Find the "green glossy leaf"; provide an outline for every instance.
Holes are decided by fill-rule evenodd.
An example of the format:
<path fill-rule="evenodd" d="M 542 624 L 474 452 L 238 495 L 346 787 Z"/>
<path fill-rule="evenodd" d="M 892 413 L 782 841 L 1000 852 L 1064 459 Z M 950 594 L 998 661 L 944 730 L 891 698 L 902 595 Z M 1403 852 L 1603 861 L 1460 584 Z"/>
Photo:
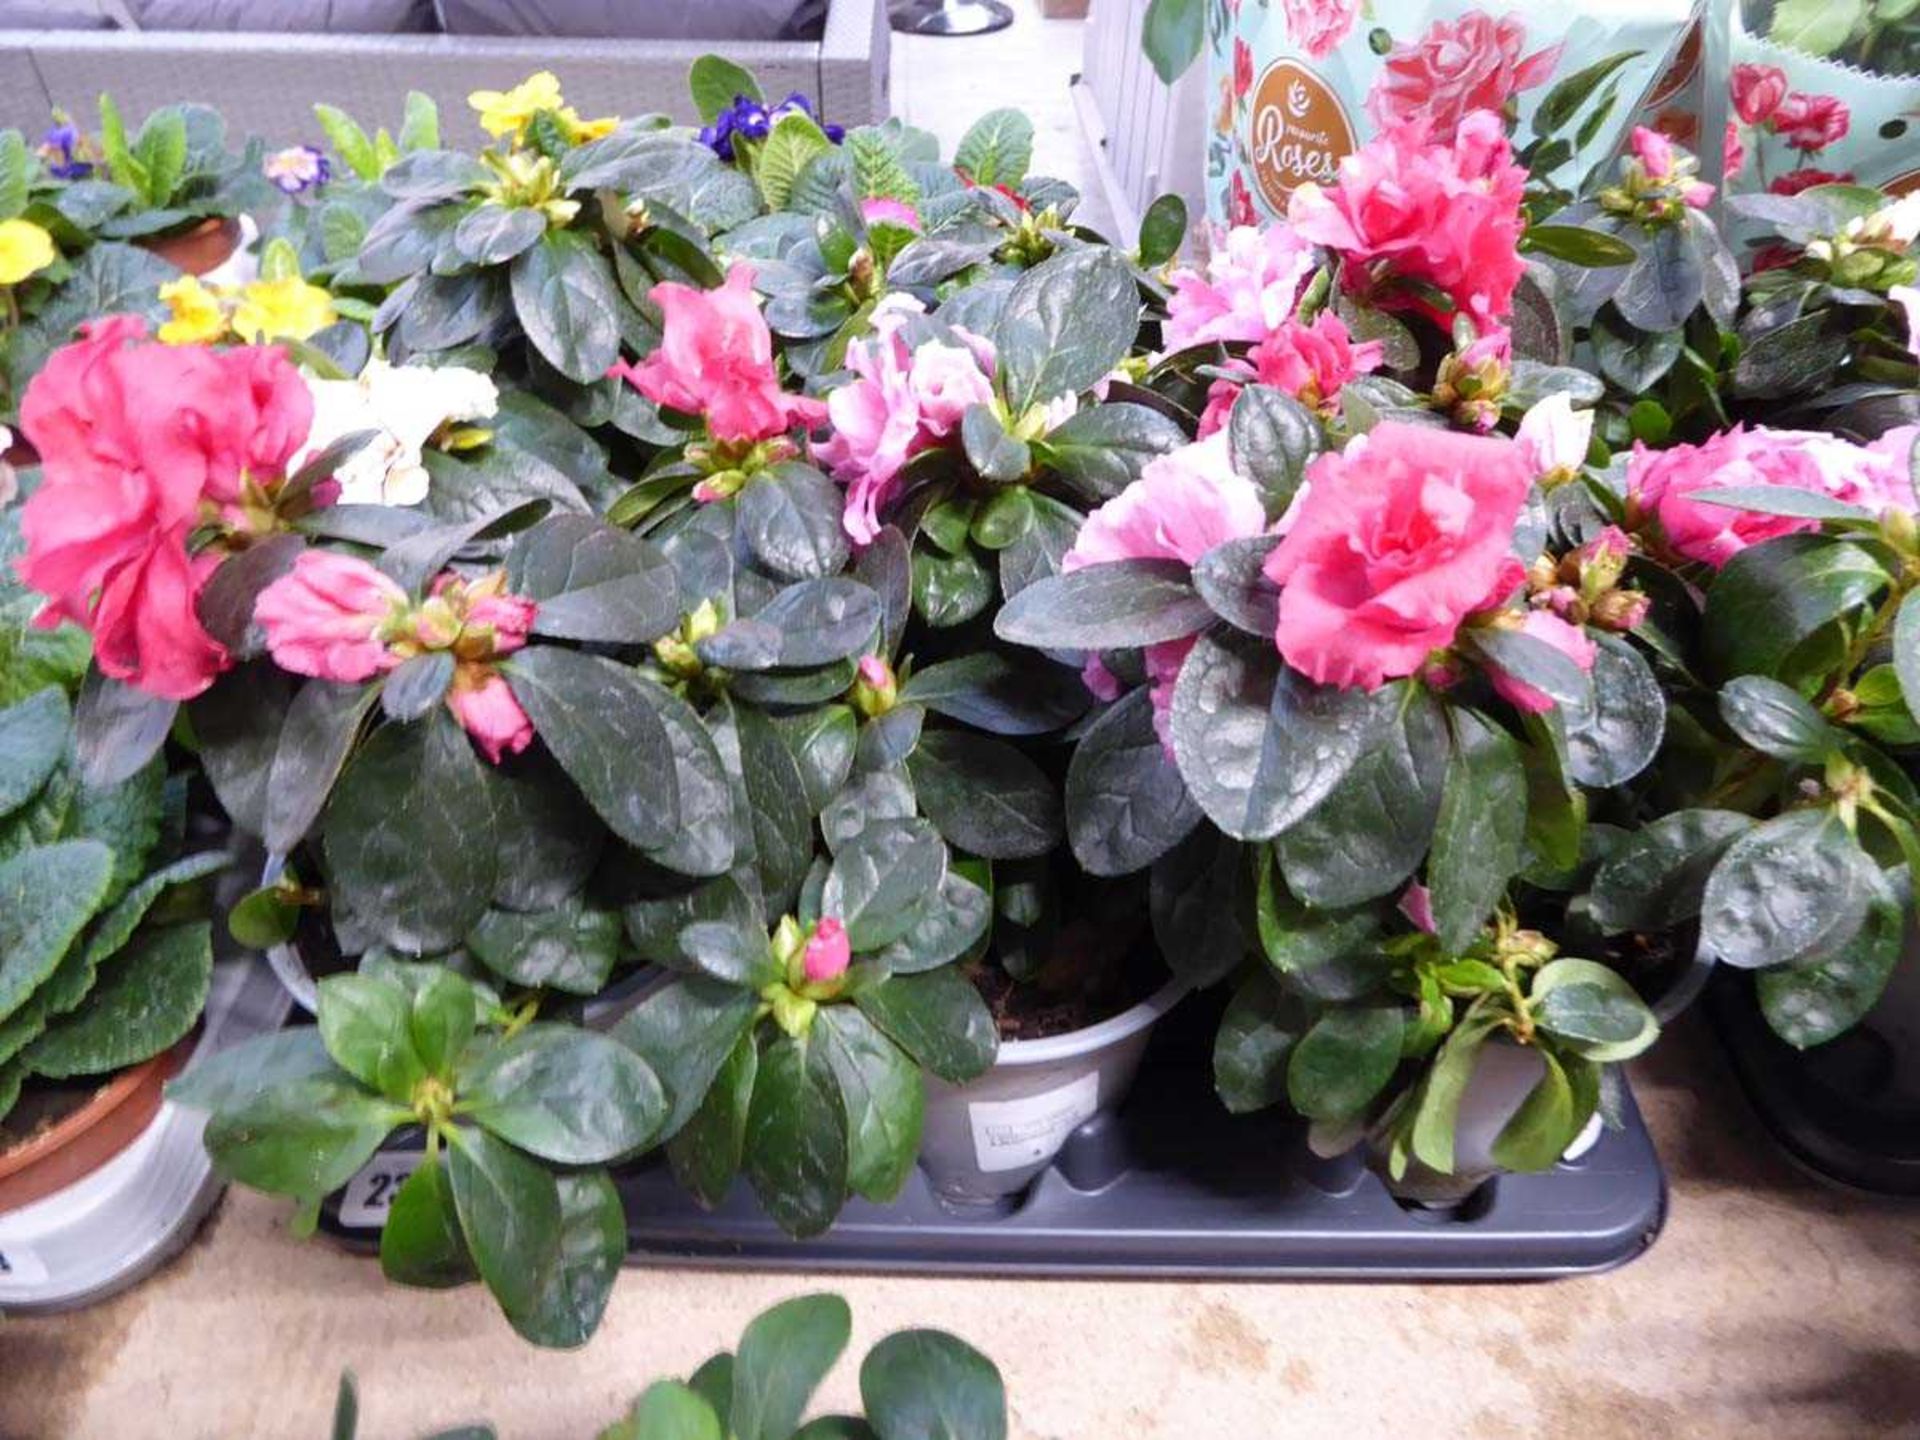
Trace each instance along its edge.
<path fill-rule="evenodd" d="M 436 953 L 459 944 L 484 913 L 495 886 L 496 858 L 489 846 L 471 844 L 469 836 L 486 831 L 491 811 L 488 778 L 464 731 L 448 714 L 438 712 L 416 725 L 383 725 L 346 767 L 335 789 L 322 826 L 325 855 L 337 900 L 383 941 L 406 953 Z"/>
<path fill-rule="evenodd" d="M 860 1372 L 861 1397 L 871 1425 L 884 1440 L 1006 1440 L 1007 1406 L 1004 1384 L 997 1368 L 985 1355 L 954 1336 L 934 1330 L 914 1329 L 896 1332 L 883 1339 L 868 1353 Z"/>
<path fill-rule="evenodd" d="M 1456 709 L 1454 754 L 1448 765 L 1428 863 L 1428 879 L 1436 931 L 1443 947 L 1454 955 L 1466 951 L 1522 863 L 1528 785 L 1518 746 L 1506 732 L 1474 712 Z"/>
<path fill-rule="evenodd" d="M 645 1060 L 670 1098 L 671 1107 L 658 1132 L 660 1138 L 672 1138 L 695 1113 L 734 1047 L 753 1024 L 760 1003 L 755 992 L 706 978 L 682 977 L 661 986 L 615 1024 L 610 1034 Z"/>
<path fill-rule="evenodd" d="M 1008 295 L 995 329 L 999 383 L 1013 415 L 1023 415 L 1030 406 L 1089 389 L 1112 371 L 1131 349 L 1139 327 L 1140 300 L 1130 267 L 1113 251 L 1093 246 L 1061 251 L 1020 276 Z"/>
<path fill-rule="evenodd" d="M 946 872 L 947 856 L 938 836 L 923 821 L 903 820 L 871 823 L 837 851 L 821 897 L 822 913 L 840 919 L 856 953 L 878 949 L 906 935 L 917 921 L 922 907 L 937 894 Z"/>
<path fill-rule="evenodd" d="M 380 1239 L 381 1269 L 386 1278 L 398 1284 L 436 1289 L 457 1287 L 479 1278 L 461 1230 L 444 1161 L 436 1157 L 422 1162 L 395 1192 Z"/>
<path fill-rule="evenodd" d="M 411 1027 L 412 997 L 398 984 L 353 973 L 325 977 L 319 984 L 318 1024 L 329 1053 L 340 1067 L 372 1089 L 401 1104 L 411 1105 L 415 1088 L 428 1071 L 415 1046 Z"/>
<path fill-rule="evenodd" d="M 850 1336 L 851 1316 L 845 1301 L 834 1295 L 811 1295 L 788 1300 L 764 1312 L 749 1324 L 742 1336 L 733 1364 L 733 1386 L 729 1420 L 730 1434 L 740 1440 L 790 1440 L 815 1390 L 844 1350 Z"/>
<path fill-rule="evenodd" d="M 1772 819 L 1736 838 L 1709 876 L 1701 905 L 1700 953 L 1738 968 L 1760 968 L 1791 963 L 1846 942 L 1859 928 L 1880 883 L 1879 871 L 1837 817 L 1823 810 L 1799 810 Z"/>
<path fill-rule="evenodd" d="M 849 1155 L 848 1184 L 853 1191 L 877 1203 L 887 1203 L 897 1196 L 917 1161 L 925 1101 L 924 1083 L 918 1066 L 858 1009 L 844 1004 L 823 1007 L 816 1016 L 810 1043 L 824 1048 L 846 1110 Z"/>
<path fill-rule="evenodd" d="M 1317 417 L 1294 397 L 1269 386 L 1254 384 L 1244 386 L 1232 407 L 1229 422 L 1229 437 L 1236 470 L 1256 482 L 1269 519 L 1277 519 L 1286 511 L 1302 483 L 1306 464 L 1325 447 L 1324 431 Z"/>
<path fill-rule="evenodd" d="M 1793 649 L 1822 626 L 1868 603 L 1887 586 L 1889 577 L 1870 551 L 1855 544 L 1811 532 L 1780 537 L 1740 551 L 1722 568 L 1707 596 L 1704 641 L 1715 672 L 1726 677 L 1750 673 L 1778 676 Z"/>
<path fill-rule="evenodd" d="M 619 357 L 620 336 L 616 317 L 620 301 L 611 269 L 586 235 L 571 231 L 550 231 L 512 262 L 510 278 L 514 308 L 530 342 L 558 372 L 582 385 L 601 380 Z"/>
<path fill-rule="evenodd" d="M 201 1095 L 218 1106 L 205 1130 L 205 1144 L 218 1169 L 231 1180 L 265 1191 L 313 1201 L 341 1187 L 370 1160 L 392 1129 L 411 1120 L 410 1113 L 368 1092 L 336 1072 L 331 1075 L 276 1076 L 263 1068 L 244 1081 L 232 1076 L 229 1085 Z"/>
<path fill-rule="evenodd" d="M 690 1118 L 667 1142 L 666 1151 L 676 1179 L 701 1205 L 711 1209 L 722 1204 L 741 1167 L 749 1112 L 758 1069 L 758 1046 L 752 1033 L 744 1033 L 728 1053 Z"/>
<path fill-rule="evenodd" d="M 640 1149 L 654 1139 L 668 1109 L 660 1083 L 639 1055 L 613 1038 L 564 1024 L 536 1023 L 469 1058 L 462 1071 L 458 1092 L 468 1115 L 483 1128 L 540 1158 L 563 1164 L 600 1164 Z"/>
<path fill-rule="evenodd" d="M 1827 1043 L 1849 1030 L 1875 1008 L 1901 956 L 1907 913 L 1890 894 L 1875 898 L 1857 932 L 1843 944 L 1806 961 L 1765 971 L 1755 977 L 1756 992 L 1763 1015 L 1774 1032 L 1799 1050 Z"/>
<path fill-rule="evenodd" d="M 1064 824 L 1060 797 L 1039 767 L 1009 743 L 963 730 L 942 730 L 925 733 L 906 762 L 921 808 L 951 845 L 979 856 L 995 859 L 1015 859 L 1045 854 L 1061 841 Z"/>
<path fill-rule="evenodd" d="M 794 580 L 819 578 L 840 573 L 850 552 L 842 523 L 843 491 L 817 469 L 789 462 L 754 477 L 741 492 L 737 503 L 740 531 L 756 559 L 775 575 Z"/>
<path fill-rule="evenodd" d="M 450 1188 L 461 1230 L 480 1275 L 510 1320 L 538 1313 L 561 1266 L 562 1209 L 558 1183 L 551 1172 L 484 1130 L 462 1127 L 453 1132 L 447 1158 Z"/>
<path fill-rule="evenodd" d="M 1193 831 L 1203 818 L 1158 734 L 1149 691 L 1141 687 L 1110 707 L 1084 732 L 1070 759 L 1065 788 L 1065 824 L 1074 856 L 1090 874 L 1110 876 L 1128 874 L 1150 865 Z"/>
<path fill-rule="evenodd" d="M 620 917 L 614 912 L 598 908 L 576 895 L 545 911 L 530 914 L 490 908 L 466 938 L 467 949 L 493 973 L 519 986 L 551 988 L 590 997 L 604 988 L 619 957 Z"/>
<path fill-rule="evenodd" d="M 1661 816 L 1625 839 L 1595 871 L 1589 895 L 1589 914 L 1606 931 L 1660 932 L 1698 915 L 1707 879 L 1729 846 L 1754 826 L 1752 818 L 1734 811 L 1690 808 Z"/>
<path fill-rule="evenodd" d="M 1004 108 L 990 111 L 975 121 L 962 138 L 955 150 L 954 165 L 976 185 L 993 186 L 1018 186 L 1025 177 L 1032 161 L 1034 137 L 1034 123 L 1019 109 Z"/>
<path fill-rule="evenodd" d="M 1212 1062 L 1215 1091 L 1231 1114 L 1249 1114 L 1268 1108 L 1287 1099 L 1287 1068 L 1292 1051 L 1309 1024 L 1309 1016 L 1297 998 L 1267 975 L 1254 974 L 1241 984 L 1228 1005 L 1215 1039 Z"/>
<path fill-rule="evenodd" d="M 972 984 L 952 966 L 913 975 L 897 975 L 857 993 L 855 1000 L 863 1014 L 928 1070 L 953 1084 L 963 1084 L 983 1073 L 991 1065 L 999 1044 L 994 1019 Z"/>
<path fill-rule="evenodd" d="M 789 1234 L 802 1239 L 825 1231 L 832 1223 L 847 1195 L 849 1158 L 846 1111 L 823 1046 L 782 1033 L 774 1035 L 763 1048 L 748 1117 L 743 1160 L 744 1172 L 766 1212 Z M 740 1368 L 737 1364 L 733 1423 L 736 1434 L 750 1434 L 742 1425 Z M 749 1417 L 766 1416 L 766 1408 L 755 1408 Z M 758 1376 L 747 1383 L 757 1387 L 765 1382 Z"/>
<path fill-rule="evenodd" d="M 689 72 L 689 88 L 691 97 L 703 123 L 711 124 L 717 116 L 740 98 L 758 101 L 762 98 L 760 88 L 751 72 L 719 55 L 704 54 L 693 62 Z"/>
<path fill-rule="evenodd" d="M 531 1308 L 508 1310 L 508 1318 L 518 1335 L 535 1344 L 551 1348 L 575 1348 L 585 1344 L 597 1329 L 626 1255 L 627 1235 L 623 1209 L 616 1189 L 604 1171 L 564 1174 L 556 1178 L 560 1212 L 557 1262 Z"/>
<path fill-rule="evenodd" d="M 1844 747 L 1847 738 L 1832 726 L 1796 690 L 1760 675 L 1745 675 L 1729 681 L 1717 698 L 1721 717 L 1750 746 L 1776 758 L 1806 764 L 1820 764 Z"/>
<path fill-rule="evenodd" d="M 1287 1067 L 1288 1094 L 1295 1108 L 1310 1119 L 1336 1121 L 1360 1115 L 1383 1089 L 1399 1064 L 1404 1020 L 1399 1007 L 1342 1007 L 1323 1014 L 1294 1046 Z"/>
<path fill-rule="evenodd" d="M 1205 40 L 1205 8 L 1201 0 L 1150 0 L 1144 20 L 1142 46 L 1162 84 L 1172 85 L 1192 64 L 1199 54 Z"/>

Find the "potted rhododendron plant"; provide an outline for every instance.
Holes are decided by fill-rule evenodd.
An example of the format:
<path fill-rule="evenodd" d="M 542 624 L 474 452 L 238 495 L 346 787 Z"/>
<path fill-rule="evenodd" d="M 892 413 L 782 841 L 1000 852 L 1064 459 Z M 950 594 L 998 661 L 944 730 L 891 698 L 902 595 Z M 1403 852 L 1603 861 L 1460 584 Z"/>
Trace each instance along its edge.
<path fill-rule="evenodd" d="M 94 641 L 74 715 L 77 766 L 102 785 L 139 773 L 171 738 L 268 864 L 229 922 L 298 985 L 318 1024 L 216 1058 L 181 1088 L 226 1173 L 317 1211 L 395 1135 L 421 1153 L 380 1239 L 383 1270 L 403 1284 L 486 1283 L 523 1336 L 574 1345 L 592 1333 L 627 1245 L 620 1172 L 660 1162 L 705 1206 L 745 1189 L 792 1235 L 818 1235 L 853 1197 L 888 1204 L 922 1165 L 943 1197 L 988 1201 L 1025 1187 L 1082 1123 L 1122 1102 L 1155 1021 L 1191 990 L 1221 989 L 1213 1078 L 1230 1110 L 1290 1109 L 1324 1152 L 1359 1148 L 1406 1199 L 1452 1205 L 1501 1170 L 1547 1171 L 1624 1102 L 1617 1078 L 1714 965 L 1756 969 L 1765 1011 L 1796 1044 L 1827 1038 L 1871 1004 L 1901 951 L 1920 804 L 1909 769 L 1920 683 L 1911 204 L 1847 185 L 1719 203 L 1691 154 L 1647 129 L 1575 190 L 1548 135 L 1611 109 L 1605 65 L 1560 80 L 1524 148 L 1507 109 L 1398 115 L 1268 225 L 1231 228 L 1183 263 L 1184 210 L 1165 200 L 1122 242 L 1080 226 L 1071 187 L 1031 174 L 1032 126 L 1007 110 L 983 118 L 950 158 L 911 125 L 836 127 L 713 56 L 692 75 L 704 127 L 580 117 L 550 74 L 473 97 L 487 145 L 454 150 L 417 103 L 397 144 L 324 114 L 336 152 L 260 257 L 266 296 L 175 288 L 67 334 L 23 391 L 22 429 L 45 458 L 22 514 L 21 578 Z"/>

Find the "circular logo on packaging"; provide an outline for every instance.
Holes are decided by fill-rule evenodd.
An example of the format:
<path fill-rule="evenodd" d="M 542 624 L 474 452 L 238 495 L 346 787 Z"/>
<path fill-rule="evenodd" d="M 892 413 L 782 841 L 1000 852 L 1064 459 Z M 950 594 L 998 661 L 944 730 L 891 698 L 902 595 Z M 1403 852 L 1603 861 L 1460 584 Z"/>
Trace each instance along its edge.
<path fill-rule="evenodd" d="M 1356 148 L 1353 126 L 1337 97 L 1319 77 L 1294 60 L 1279 60 L 1267 68 L 1254 86 L 1249 114 L 1249 149 L 1255 182 L 1264 201 L 1273 212 L 1284 215 L 1292 191 L 1306 182 L 1331 183 L 1339 162 Z"/>

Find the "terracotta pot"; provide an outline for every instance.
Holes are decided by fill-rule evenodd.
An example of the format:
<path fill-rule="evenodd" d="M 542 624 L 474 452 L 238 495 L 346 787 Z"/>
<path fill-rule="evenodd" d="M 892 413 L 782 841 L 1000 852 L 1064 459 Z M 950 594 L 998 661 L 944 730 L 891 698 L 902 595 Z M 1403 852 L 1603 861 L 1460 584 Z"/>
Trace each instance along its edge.
<path fill-rule="evenodd" d="M 162 1105 L 164 1084 L 183 1067 L 197 1041 L 197 1033 L 155 1059 L 116 1075 L 81 1106 L 46 1129 L 7 1149 L 0 1150 L 0 1215 L 33 1204 L 97 1171 L 131 1145 L 153 1120 Z"/>
<path fill-rule="evenodd" d="M 236 217 L 210 217 L 187 231 L 141 240 L 136 243 L 189 275 L 202 276 L 217 268 L 234 254 L 242 239 L 242 227 Z"/>

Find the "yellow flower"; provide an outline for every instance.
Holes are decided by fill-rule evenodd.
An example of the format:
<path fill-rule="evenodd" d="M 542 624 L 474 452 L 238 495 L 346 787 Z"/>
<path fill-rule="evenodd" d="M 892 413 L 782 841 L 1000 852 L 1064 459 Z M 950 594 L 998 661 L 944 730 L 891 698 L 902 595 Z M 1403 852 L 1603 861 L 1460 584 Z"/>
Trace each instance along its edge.
<path fill-rule="evenodd" d="M 281 279 L 255 281 L 244 288 L 232 322 L 234 332 L 249 344 L 275 339 L 305 340 L 339 319 L 330 292 L 294 276 Z"/>
<path fill-rule="evenodd" d="M 620 122 L 616 115 L 583 121 L 572 107 L 565 107 L 559 113 L 571 141 L 576 145 L 603 138 L 614 130 Z"/>
<path fill-rule="evenodd" d="M 159 298 L 171 307 L 172 317 L 159 328 L 158 337 L 163 343 L 173 345 L 211 344 L 223 338 L 227 331 L 227 319 L 220 297 L 203 285 L 197 277 L 189 275 L 159 287 Z"/>
<path fill-rule="evenodd" d="M 507 92 L 484 90 L 472 92 L 468 98 L 470 106 L 478 112 L 483 130 L 495 137 L 518 136 L 535 115 L 543 111 L 560 111 L 564 104 L 559 82 L 552 72 L 542 70 Z"/>
<path fill-rule="evenodd" d="M 0 285 L 16 284 L 54 263 L 58 253 L 48 232 L 32 222 L 19 219 L 0 221 Z"/>

